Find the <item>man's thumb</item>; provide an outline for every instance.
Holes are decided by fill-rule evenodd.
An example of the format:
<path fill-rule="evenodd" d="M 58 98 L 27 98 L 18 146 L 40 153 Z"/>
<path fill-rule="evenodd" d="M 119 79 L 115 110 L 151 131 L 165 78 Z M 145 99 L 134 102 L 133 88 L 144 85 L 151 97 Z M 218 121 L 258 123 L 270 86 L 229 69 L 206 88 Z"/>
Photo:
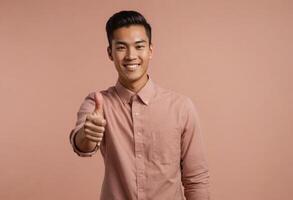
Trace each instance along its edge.
<path fill-rule="evenodd" d="M 102 114 L 103 116 L 103 97 L 101 93 L 99 92 L 95 92 L 95 112 L 98 113 Z"/>

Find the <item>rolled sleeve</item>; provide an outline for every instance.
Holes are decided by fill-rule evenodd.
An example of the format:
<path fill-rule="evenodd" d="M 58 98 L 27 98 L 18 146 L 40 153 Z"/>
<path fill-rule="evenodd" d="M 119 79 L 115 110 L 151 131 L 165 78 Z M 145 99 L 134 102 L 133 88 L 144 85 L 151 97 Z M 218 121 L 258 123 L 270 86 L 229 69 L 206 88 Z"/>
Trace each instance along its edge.
<path fill-rule="evenodd" d="M 97 152 L 98 148 L 98 146 L 96 146 L 94 150 L 90 152 L 83 152 L 77 148 L 75 141 L 75 137 L 77 133 L 84 125 L 86 118 L 87 114 L 92 113 L 95 107 L 94 96 L 93 92 L 92 94 L 91 92 L 84 100 L 81 105 L 77 114 L 77 120 L 75 126 L 75 128 L 71 130 L 69 137 L 70 143 L 73 149 L 73 150 L 78 156 L 83 157 L 89 157 L 93 155 Z"/>
<path fill-rule="evenodd" d="M 210 200 L 209 183 L 209 172 L 208 165 L 204 151 L 204 147 L 203 142 L 199 120 L 198 113 L 191 99 L 187 98 L 185 105 L 185 120 L 184 129 L 182 134 L 181 147 L 181 165 L 182 183 L 184 187 L 184 194 L 187 200 Z"/>

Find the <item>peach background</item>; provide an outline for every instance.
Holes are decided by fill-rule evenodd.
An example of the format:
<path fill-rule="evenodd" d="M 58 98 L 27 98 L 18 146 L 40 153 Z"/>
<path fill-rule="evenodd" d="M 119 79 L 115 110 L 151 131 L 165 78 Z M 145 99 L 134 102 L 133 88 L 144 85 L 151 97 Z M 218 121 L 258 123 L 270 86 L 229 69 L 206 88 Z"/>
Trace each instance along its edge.
<path fill-rule="evenodd" d="M 1 158 L 0 199 L 7 200 L 34 200 L 69 199 L 73 200 L 86 199 L 91 200 L 98 199 L 103 178 L 104 168 L 100 153 L 91 158 L 81 158 L 74 153 L 69 143 L 69 133 L 75 123 L 77 111 L 86 94 L 94 90 L 107 88 L 116 82 L 117 75 L 112 62 L 108 58 L 106 52 L 107 43 L 105 29 L 106 20 L 115 12 L 124 9 L 135 9 L 142 12 L 152 25 L 153 29 L 154 57 L 150 64 L 150 73 L 154 80 L 161 85 L 191 97 L 198 108 L 211 172 L 212 200 L 276 200 L 293 198 L 293 156 L 292 145 L 293 121 L 292 40 L 293 8 L 292 1 L 286 0 L 198 1 L 117 1 L 37 0 L 18 1 L 0 0 L 0 105 L 1 115 L 0 154 Z"/>

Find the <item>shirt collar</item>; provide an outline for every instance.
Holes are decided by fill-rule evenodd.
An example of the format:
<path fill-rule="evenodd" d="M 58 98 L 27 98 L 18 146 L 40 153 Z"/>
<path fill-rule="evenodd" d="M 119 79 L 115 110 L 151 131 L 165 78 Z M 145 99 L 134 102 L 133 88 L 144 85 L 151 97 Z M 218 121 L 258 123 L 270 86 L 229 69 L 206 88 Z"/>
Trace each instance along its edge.
<path fill-rule="evenodd" d="M 144 104 L 148 105 L 150 102 L 155 93 L 155 84 L 148 74 L 147 76 L 148 78 L 148 80 L 147 82 L 144 86 L 137 94 L 137 96 L 141 99 Z M 126 103 L 130 103 L 132 100 L 132 98 L 136 97 L 136 93 L 126 88 L 117 80 L 115 87 L 116 90 L 119 96 L 125 104 Z"/>

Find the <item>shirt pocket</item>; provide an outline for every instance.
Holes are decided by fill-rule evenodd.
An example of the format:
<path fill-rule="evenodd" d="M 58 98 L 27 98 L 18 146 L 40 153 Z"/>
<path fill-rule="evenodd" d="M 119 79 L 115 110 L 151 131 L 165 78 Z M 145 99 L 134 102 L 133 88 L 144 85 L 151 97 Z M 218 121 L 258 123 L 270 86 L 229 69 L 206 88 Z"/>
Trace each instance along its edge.
<path fill-rule="evenodd" d="M 174 164 L 179 163 L 180 159 L 181 145 L 181 138 L 180 129 L 176 127 L 156 127 L 158 128 L 152 130 L 153 147 L 152 150 L 152 159 L 155 163 L 164 164 Z"/>

